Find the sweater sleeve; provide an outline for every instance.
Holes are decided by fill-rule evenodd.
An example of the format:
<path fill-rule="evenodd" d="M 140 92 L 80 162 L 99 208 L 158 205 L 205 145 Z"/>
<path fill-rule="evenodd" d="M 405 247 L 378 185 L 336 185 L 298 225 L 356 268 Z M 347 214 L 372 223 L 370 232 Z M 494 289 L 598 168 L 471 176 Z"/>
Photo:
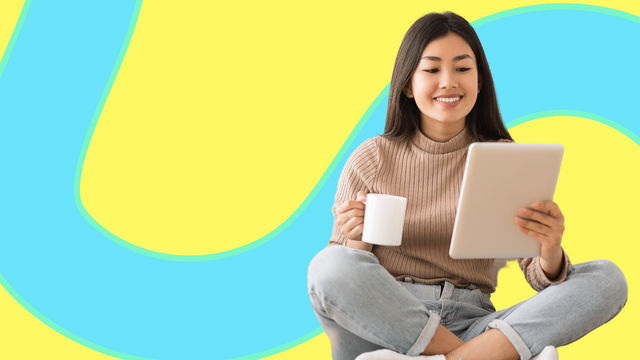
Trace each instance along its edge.
<path fill-rule="evenodd" d="M 571 264 L 568 256 L 563 248 L 563 262 L 562 269 L 557 278 L 552 281 L 548 278 L 542 269 L 539 257 L 531 258 L 524 258 L 518 259 L 519 265 L 525 276 L 526 280 L 533 289 L 539 292 L 543 290 L 550 285 L 554 284 L 558 284 L 564 281 L 566 278 L 568 268 Z M 515 142 L 507 139 L 506 139 L 501 139 L 497 142 L 512 143 Z"/>
<path fill-rule="evenodd" d="M 550 285 L 562 283 L 566 279 L 568 267 L 572 264 L 571 263 L 569 258 L 563 248 L 563 263 L 561 271 L 557 278 L 553 280 L 548 279 L 541 266 L 539 257 L 518 259 L 519 265 L 524 274 L 527 281 L 533 289 L 539 292 L 543 290 Z"/>
<path fill-rule="evenodd" d="M 334 220 L 332 235 L 328 246 L 337 245 L 345 245 L 348 238 L 341 233 L 337 223 L 336 214 L 336 208 L 347 200 L 355 200 L 358 192 L 363 191 L 369 194 L 373 188 L 376 176 L 378 164 L 378 151 L 374 139 L 368 139 L 359 146 L 352 154 L 347 161 L 340 176 L 334 202 L 332 209 Z"/>

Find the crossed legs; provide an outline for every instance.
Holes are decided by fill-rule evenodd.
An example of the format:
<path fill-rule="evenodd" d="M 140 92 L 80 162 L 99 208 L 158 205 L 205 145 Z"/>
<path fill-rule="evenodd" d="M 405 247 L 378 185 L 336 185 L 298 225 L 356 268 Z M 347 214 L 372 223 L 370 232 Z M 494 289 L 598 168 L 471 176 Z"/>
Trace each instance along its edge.
<path fill-rule="evenodd" d="M 451 350 L 466 360 L 491 358 L 518 359 L 527 360 L 548 345 L 561 346 L 574 341 L 613 318 L 625 305 L 627 294 L 626 281 L 621 271 L 609 261 L 596 261 L 572 266 L 566 282 L 551 286 L 530 299 L 506 309 L 479 317 L 462 333 L 456 335 L 440 324 L 440 308 L 427 306 L 410 293 L 379 264 L 374 254 L 341 246 L 323 249 L 310 264 L 308 276 L 309 295 L 316 315 L 330 340 L 334 359 L 353 359 L 362 353 L 385 348 L 410 356 L 425 354 L 444 354 Z"/>

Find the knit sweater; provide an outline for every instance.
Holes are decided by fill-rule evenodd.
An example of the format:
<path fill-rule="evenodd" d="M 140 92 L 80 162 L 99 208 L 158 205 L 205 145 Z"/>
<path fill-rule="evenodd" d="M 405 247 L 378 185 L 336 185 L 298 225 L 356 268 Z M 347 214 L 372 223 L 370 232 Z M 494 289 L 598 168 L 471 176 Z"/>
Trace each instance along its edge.
<path fill-rule="evenodd" d="M 383 267 L 398 280 L 411 277 L 415 283 L 435 284 L 448 281 L 460 287 L 466 287 L 472 284 L 484 292 L 493 293 L 495 289 L 492 276 L 494 259 L 472 259 L 454 260 L 449 255 L 449 251 L 468 149 L 473 140 L 466 128 L 448 142 L 435 142 L 418 131 L 410 139 L 402 141 L 380 136 L 366 140 L 353 153 L 348 160 L 340 177 L 333 210 L 335 220 L 329 246 L 346 244 L 347 238 L 341 233 L 337 223 L 336 208 L 345 201 L 355 199 L 358 191 L 407 197 L 407 205 L 401 246 L 373 246 L 372 250 Z M 570 261 L 563 249 L 564 260 L 561 272 L 555 281 L 550 281 L 543 272 L 538 258 L 525 258 L 518 261 L 527 281 L 537 292 L 551 285 L 564 281 Z M 504 138 L 498 142 L 510 142 Z"/>

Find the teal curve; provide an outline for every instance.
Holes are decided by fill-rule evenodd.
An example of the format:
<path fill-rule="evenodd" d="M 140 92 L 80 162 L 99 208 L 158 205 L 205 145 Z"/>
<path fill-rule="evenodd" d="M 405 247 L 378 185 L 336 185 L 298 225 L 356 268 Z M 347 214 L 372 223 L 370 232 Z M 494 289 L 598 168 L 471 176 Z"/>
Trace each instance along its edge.
<path fill-rule="evenodd" d="M 113 234 L 97 222 L 86 210 L 80 198 L 80 180 L 87 151 L 94 130 L 123 59 L 136 23 L 138 12 L 132 20 L 132 24 L 111 77 L 92 120 L 78 163 L 74 185 L 74 195 L 79 210 L 89 223 L 107 238 L 128 249 L 147 256 L 165 260 L 190 262 L 215 260 L 237 255 L 255 248 L 267 242 L 279 234 L 297 219 L 313 200 L 341 161 L 361 129 L 376 109 L 388 95 L 390 83 L 386 86 L 376 98 L 359 121 L 318 182 L 299 207 L 281 224 L 266 235 L 250 243 L 234 249 L 212 254 L 198 255 L 180 255 L 164 253 L 151 250 L 138 246 L 124 240 Z M 560 3 L 562 4 L 550 4 L 534 5 L 511 9 L 487 16 L 470 23 L 474 28 L 489 22 L 510 16 L 532 12 L 552 10 L 574 10 L 595 12 L 614 16 L 640 23 L 640 17 L 618 10 L 592 5 Z M 605 124 L 614 124 L 609 119 Z M 625 135 L 632 134 L 628 130 Z"/>
<path fill-rule="evenodd" d="M 588 11 L 611 15 L 635 22 L 640 24 L 640 17 L 621 11 L 603 7 L 591 5 L 575 4 L 543 4 L 541 5 L 534 5 L 503 11 L 472 22 L 471 25 L 475 28 L 489 22 L 510 16 L 520 14 L 531 12 L 551 10 L 573 10 Z M 522 116 L 505 124 L 508 129 L 527 122 L 543 118 L 561 116 L 583 118 L 592 120 L 608 126 L 618 131 L 633 141 L 640 147 L 640 138 L 632 132 L 623 126 L 605 117 L 584 111 L 558 109 L 532 113 L 528 115 Z M 338 153 L 319 183 L 317 184 L 322 184 L 335 168 L 353 142 L 355 138 L 378 105 L 388 96 L 390 86 L 390 82 L 378 96 L 362 117 Z M 303 205 L 307 202 L 313 200 L 314 191 L 312 192 Z M 321 326 L 315 332 L 323 333 Z"/>
<path fill-rule="evenodd" d="M 280 353 L 302 344 L 323 333 L 322 327 L 321 327 L 299 338 L 292 341 L 271 349 L 262 352 L 240 357 L 231 358 L 226 360 L 253 360 L 260 359 Z"/>
<path fill-rule="evenodd" d="M 145 358 L 119 352 L 89 341 L 76 335 L 60 326 L 42 314 L 22 298 L 8 283 L 4 277 L 0 273 L 0 283 L 14 299 L 30 313 L 50 328 L 73 341 L 86 347 L 104 354 L 126 360 L 154 360 L 151 358 Z M 304 343 L 323 333 L 321 327 L 299 338 L 271 349 L 245 356 L 230 358 L 227 360 L 255 360 L 274 355 L 280 353 Z"/>
<path fill-rule="evenodd" d="M 633 141 L 640 147 L 640 138 L 621 125 L 611 120 L 601 116 L 582 111 L 566 110 L 551 110 L 549 111 L 539 112 L 524 116 L 509 122 L 505 126 L 509 129 L 527 122 L 544 118 L 561 116 L 566 117 L 573 117 L 590 119 L 613 128 Z M 259 359 L 262 357 L 270 356 L 306 342 L 314 337 L 323 333 L 323 329 L 321 327 L 301 338 L 291 342 L 289 347 L 285 344 L 281 346 L 262 353 L 239 358 L 235 358 L 231 360 L 250 360 Z M 388 87 L 384 89 L 388 92 Z M 349 145 L 345 144 L 348 149 Z"/>
<path fill-rule="evenodd" d="M 74 334 L 58 325 L 49 319 L 24 300 L 7 281 L 1 273 L 0 276 L 0 285 L 25 309 L 43 323 L 55 331 L 68 338 L 80 344 L 98 352 L 123 359 L 140 360 L 150 360 L 147 358 L 139 357 L 115 351 L 84 339 Z M 123 60 L 135 27 L 142 3 L 142 0 L 136 0 L 135 10 L 124 42 L 115 66 L 110 77 L 91 124 L 91 128 L 82 150 L 81 157 L 78 164 L 79 169 L 73 186 L 78 188 L 74 192 L 74 196 L 81 212 L 86 212 L 80 201 L 79 192 L 79 183 L 81 170 L 89 143 L 98 119 L 110 90 L 114 82 L 121 64 Z M 32 0 L 26 0 L 23 6 L 14 30 L 0 61 L 0 79 L 1 79 L 7 63 L 21 30 L 30 8 Z M 95 222 L 87 213 L 86 215 L 87 220 Z"/>
<path fill-rule="evenodd" d="M 539 11 L 556 10 L 567 10 L 582 11 L 595 12 L 603 14 L 610 15 L 632 21 L 640 24 L 640 17 L 623 11 L 600 6 L 583 4 L 561 3 L 552 3 L 550 4 L 542 4 L 532 5 L 511 9 L 494 14 L 488 16 L 471 22 L 471 25 L 475 28 L 489 22 L 515 15 Z"/>
<path fill-rule="evenodd" d="M 602 116 L 583 111 L 569 110 L 551 110 L 547 111 L 539 112 L 524 116 L 511 121 L 505 124 L 508 130 L 516 126 L 533 120 L 550 117 L 557 117 L 561 116 L 568 117 L 573 117 L 590 119 L 608 126 L 616 130 L 624 135 L 640 146 L 640 138 L 622 125 Z"/>
<path fill-rule="evenodd" d="M 0 284 L 22 307 L 47 326 L 62 335 L 75 342 L 86 347 L 101 353 L 121 359 L 132 360 L 152 360 L 154 359 L 139 357 L 119 352 L 89 341 L 76 335 L 60 326 L 54 322 L 37 310 L 22 298 L 0 273 Z"/>
<path fill-rule="evenodd" d="M 347 140 L 330 166 L 314 189 L 303 203 L 290 218 L 277 229 L 268 235 L 249 245 L 257 244 L 250 248 L 246 248 L 242 251 L 238 252 L 238 254 L 257 246 L 263 244 L 286 228 L 285 224 L 290 224 L 302 212 L 315 196 L 328 178 L 328 174 L 334 171 L 338 164 L 340 159 L 344 156 L 350 144 L 352 144 L 355 139 L 355 135 L 359 132 L 371 115 L 388 94 L 388 84 L 387 86 L 376 99 L 356 126 Z M 68 332 L 47 319 L 40 313 L 28 304 L 11 288 L 13 293 L 10 292 L 22 305 L 44 322 L 43 318 L 47 320 L 47 324 L 55 330 L 77 342 L 101 352 L 114 356 L 126 356 L 122 358 L 141 359 L 140 357 L 134 357 L 130 355 L 120 353 L 104 348 L 99 345 L 84 340 Z M 588 118 L 609 125 L 618 125 L 618 128 L 612 126 L 623 133 L 625 133 L 619 129 L 627 130 L 625 128 L 612 121 L 600 116 L 583 112 L 579 112 L 567 110 L 556 110 L 539 113 L 535 113 L 524 117 L 521 117 L 507 124 L 509 128 L 533 119 L 536 118 L 551 116 L 576 116 Z M 109 80 L 109 84 L 105 88 L 105 92 L 104 92 L 99 105 L 94 115 L 90 129 L 85 140 L 86 147 L 83 147 L 83 154 L 86 155 L 86 150 L 101 111 L 107 97 L 125 53 L 133 31 L 133 29 L 130 25 L 125 42 L 119 56 L 115 67 Z M 274 354 L 285 350 L 291 347 L 296 346 L 321 333 L 321 328 L 319 328 L 314 331 L 304 336 L 293 341 L 267 351 L 262 352 L 242 357 L 240 359 L 251 359 Z M 79 196 L 79 187 L 75 188 L 79 185 L 79 174 L 81 174 L 81 165 L 80 163 L 84 161 L 84 156 L 81 154 L 78 164 L 79 168 L 76 172 L 76 178 L 74 184 L 74 196 L 76 204 L 79 208 L 82 206 Z M 136 10 L 132 22 L 134 27 L 140 8 L 141 1 L 136 2 Z M 140 252 L 142 254 L 153 257 L 176 261 L 175 259 L 151 255 Z M 235 255 L 235 253 L 231 253 L 232 249 L 224 256 L 215 257 L 216 259 Z M 174 255 L 158 253 L 158 254 L 176 257 L 184 257 L 184 255 Z M 176 260 L 179 261 L 198 261 L 209 260 L 211 259 L 189 260 L 182 260 Z M 8 285 L 3 276 L 0 280 L 3 285 Z M 24 6 L 21 15 L 22 19 L 24 22 L 23 13 L 26 15 Z M 14 31 L 13 39 L 17 38 L 16 34 L 20 31 Z M 7 53 L 2 60 L 6 64 Z M 210 256 L 208 255 L 196 255 L 199 257 Z M 548 10 L 550 9 L 539 9 L 533 11 Z M 225 253 L 220 253 L 218 254 L 211 254 L 214 255 L 220 255 Z M 638 144 L 637 137 L 634 140 Z M 272 236 L 265 240 L 266 237 L 272 235 Z M 85 208 L 81 207 L 81 212 Z M 119 238 L 120 242 L 121 241 L 127 243 Z M 571 4 L 562 4 L 566 6 Z M 17 25 L 15 29 L 19 29 Z M 83 216 L 91 216 L 83 214 Z M 93 222 L 92 226 L 96 226 Z M 474 21 L 474 26 L 477 26 Z M 107 229 L 102 228 L 107 232 Z M 566 115 L 570 113 L 573 115 Z M 540 114 L 547 114 L 543 116 Z M 25 1 L 25 7 L 27 4 Z M 634 20 L 636 22 L 640 21 Z M 283 225 L 284 227 L 280 229 Z M 100 232 L 104 234 L 101 230 Z M 142 249 L 148 251 L 150 250 Z M 40 314 L 40 316 L 35 315 Z"/>
<path fill-rule="evenodd" d="M 16 42 L 32 1 L 33 0 L 26 0 L 23 6 L 15 27 L 6 48 L 0 61 L 0 78 L 1 78 L 5 68 L 14 46 Z"/>
<path fill-rule="evenodd" d="M 50 328 L 73 341 L 86 347 L 104 354 L 126 360 L 154 360 L 151 358 L 145 358 L 119 352 L 89 341 L 76 335 L 60 326 L 49 319 L 24 300 L 8 283 L 4 277 L 0 273 L 0 283 L 14 299 L 30 313 Z M 226 359 L 229 360 L 253 360 L 260 359 L 280 353 L 304 343 L 323 333 L 321 327 L 297 339 L 274 348 L 250 355 Z"/>

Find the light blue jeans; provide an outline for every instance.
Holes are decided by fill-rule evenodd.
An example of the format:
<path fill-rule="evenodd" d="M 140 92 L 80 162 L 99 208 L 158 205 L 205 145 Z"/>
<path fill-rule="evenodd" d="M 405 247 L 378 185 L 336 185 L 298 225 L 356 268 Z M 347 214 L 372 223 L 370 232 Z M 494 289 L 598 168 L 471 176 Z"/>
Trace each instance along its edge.
<path fill-rule="evenodd" d="M 624 307 L 627 297 L 627 282 L 621 270 L 610 261 L 600 260 L 570 266 L 566 280 L 560 284 L 550 286 L 529 299 L 503 310 L 496 312 L 489 295 L 472 286 L 459 288 L 448 282 L 438 285 L 427 285 L 412 282 L 411 277 L 398 282 L 381 266 L 373 253 L 341 246 L 332 246 L 324 249 L 316 255 L 310 264 L 308 272 L 308 291 L 314 311 L 330 341 L 334 360 L 353 359 L 362 353 L 386 348 L 411 356 L 417 356 L 427 347 L 440 323 L 466 342 L 491 328 L 500 329 L 517 350 L 522 360 L 527 360 L 549 345 L 559 347 L 575 341 L 615 317 Z"/>

